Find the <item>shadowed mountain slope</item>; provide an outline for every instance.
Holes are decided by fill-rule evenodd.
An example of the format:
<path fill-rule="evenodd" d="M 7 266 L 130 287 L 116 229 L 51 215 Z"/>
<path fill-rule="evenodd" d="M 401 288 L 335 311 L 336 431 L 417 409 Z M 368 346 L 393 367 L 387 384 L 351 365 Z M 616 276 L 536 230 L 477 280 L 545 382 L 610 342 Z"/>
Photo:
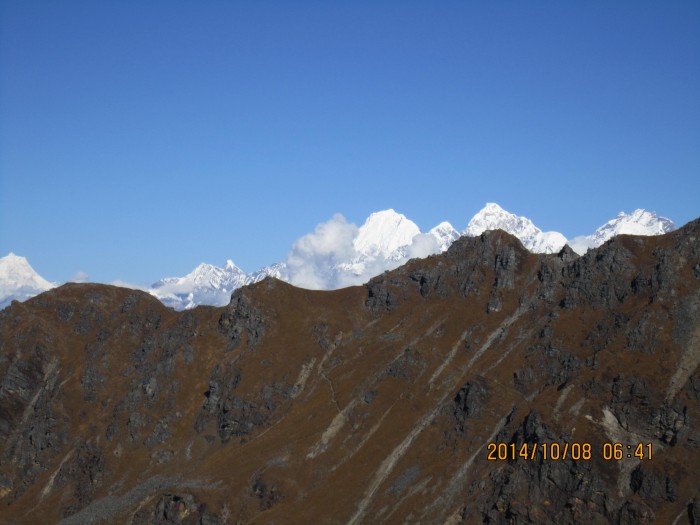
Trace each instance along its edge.
<path fill-rule="evenodd" d="M 446 253 L 411 262 L 362 286 L 330 291 L 307 291 L 271 278 L 236 291 L 227 307 L 174 312 L 146 293 L 103 285 L 69 284 L 0 311 L 0 500 L 3 522 L 10 523 L 465 523 L 699 523 L 700 519 L 700 370 L 700 220 L 660 237 L 619 236 L 580 258 L 566 247 L 559 254 L 534 255 L 502 230 L 458 239 Z M 490 443 L 501 443 L 506 459 L 489 461 Z"/>

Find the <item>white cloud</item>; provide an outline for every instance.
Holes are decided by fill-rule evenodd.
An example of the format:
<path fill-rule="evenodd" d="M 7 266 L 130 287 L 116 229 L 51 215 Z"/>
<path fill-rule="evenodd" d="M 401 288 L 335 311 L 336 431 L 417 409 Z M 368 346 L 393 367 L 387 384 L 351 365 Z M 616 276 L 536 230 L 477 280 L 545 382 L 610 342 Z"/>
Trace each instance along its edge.
<path fill-rule="evenodd" d="M 77 273 L 72 276 L 69 280 L 69 282 L 80 283 L 84 283 L 89 281 L 89 275 L 86 273 L 82 271 L 78 271 Z"/>
<path fill-rule="evenodd" d="M 334 289 L 362 284 L 385 271 L 395 269 L 411 258 L 421 258 L 440 252 L 440 245 L 433 234 L 419 234 L 413 237 L 411 244 L 403 247 L 404 255 L 400 257 L 396 255 L 389 258 L 368 256 L 361 253 L 355 248 L 354 243 L 359 231 L 355 225 L 348 223 L 342 215 L 336 214 L 329 221 L 319 224 L 314 231 L 298 239 L 294 244 L 286 262 L 289 281 L 296 286 L 311 289 Z"/>
<path fill-rule="evenodd" d="M 319 224 L 314 231 L 298 239 L 294 244 L 286 262 L 290 281 L 294 285 L 310 289 L 329 289 L 337 287 L 337 265 L 352 260 L 358 255 L 353 245 L 353 241 L 358 233 L 358 229 L 354 224 L 348 223 L 342 215 L 336 213 L 329 221 Z"/>
<path fill-rule="evenodd" d="M 586 253 L 590 249 L 596 247 L 595 241 L 588 236 L 577 236 L 567 241 L 567 243 L 577 254 L 582 255 Z"/>
<path fill-rule="evenodd" d="M 144 286 L 130 283 L 123 281 L 119 280 L 115 280 L 110 283 L 111 285 L 116 286 L 133 289 L 145 291 L 149 291 L 149 287 Z"/>
<path fill-rule="evenodd" d="M 413 258 L 423 258 L 440 252 L 440 246 L 435 236 L 428 233 L 422 233 L 413 237 L 412 242 L 407 248 L 406 260 Z"/>

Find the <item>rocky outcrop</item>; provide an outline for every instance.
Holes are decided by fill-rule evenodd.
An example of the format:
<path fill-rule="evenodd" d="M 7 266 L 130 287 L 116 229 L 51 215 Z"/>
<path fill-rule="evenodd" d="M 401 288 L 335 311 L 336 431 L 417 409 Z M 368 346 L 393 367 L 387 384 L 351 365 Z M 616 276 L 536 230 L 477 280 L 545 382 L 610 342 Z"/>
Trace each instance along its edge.
<path fill-rule="evenodd" d="M 234 292 L 229 305 L 225 307 L 224 312 L 219 319 L 219 326 L 221 333 L 225 334 L 229 341 L 227 349 L 234 349 L 238 347 L 244 334 L 247 336 L 248 348 L 252 350 L 261 338 L 264 332 L 264 319 L 260 312 L 254 307 L 250 299 L 246 294 L 245 289 L 239 289 Z"/>

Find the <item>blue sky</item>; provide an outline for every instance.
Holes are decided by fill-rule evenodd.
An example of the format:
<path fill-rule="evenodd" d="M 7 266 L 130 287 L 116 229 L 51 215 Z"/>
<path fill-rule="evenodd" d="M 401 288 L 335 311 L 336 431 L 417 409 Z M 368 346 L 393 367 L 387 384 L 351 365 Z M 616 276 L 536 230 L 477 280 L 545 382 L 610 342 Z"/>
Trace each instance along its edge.
<path fill-rule="evenodd" d="M 445 219 L 461 230 L 485 202 L 497 202 L 508 210 L 529 217 L 543 230 L 558 230 L 568 237 L 589 233 L 622 210 L 651 209 L 682 224 L 700 215 L 700 2 L 686 2 L 398 2 L 221 2 L 153 1 L 66 2 L 0 1 L 0 254 L 23 254 L 46 279 L 61 282 L 80 271 L 103 283 L 118 279 L 146 285 L 166 275 L 184 275 L 202 260 L 220 265 L 229 257 L 248 272 L 285 258 L 294 240 L 338 212 L 359 226 L 370 212 L 394 207 L 426 230 Z"/>

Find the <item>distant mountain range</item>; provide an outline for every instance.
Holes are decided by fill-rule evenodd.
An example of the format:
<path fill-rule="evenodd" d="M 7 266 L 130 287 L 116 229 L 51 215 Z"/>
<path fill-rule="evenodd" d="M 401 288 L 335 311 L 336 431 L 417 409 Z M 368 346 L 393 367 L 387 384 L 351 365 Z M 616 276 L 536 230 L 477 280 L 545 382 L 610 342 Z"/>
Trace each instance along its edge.
<path fill-rule="evenodd" d="M 488 230 L 503 230 L 517 237 L 530 252 L 537 253 L 557 253 L 567 244 L 577 253 L 582 254 L 619 234 L 659 235 L 676 229 L 673 221 L 641 208 L 630 214 L 621 213 L 589 235 L 568 240 L 559 232 L 543 232 L 529 219 L 508 212 L 495 203 L 488 203 L 469 222 L 461 233 L 448 222 L 443 222 L 424 233 L 407 217 L 391 209 L 371 214 L 360 228 L 347 224 L 339 215 L 296 242 L 286 262 L 280 262 L 247 274 L 229 259 L 223 267 L 202 263 L 184 277 L 167 277 L 153 284 L 147 291 L 175 310 L 189 309 L 202 304 L 218 306 L 228 304 L 232 291 L 271 276 L 305 288 L 331 289 L 360 284 L 387 270 L 393 269 L 416 257 L 422 257 L 446 251 L 459 236 L 477 236 Z M 4 308 L 13 300 L 21 301 L 56 286 L 44 279 L 32 269 L 26 259 L 12 254 L 0 259 L 0 308 Z"/>

